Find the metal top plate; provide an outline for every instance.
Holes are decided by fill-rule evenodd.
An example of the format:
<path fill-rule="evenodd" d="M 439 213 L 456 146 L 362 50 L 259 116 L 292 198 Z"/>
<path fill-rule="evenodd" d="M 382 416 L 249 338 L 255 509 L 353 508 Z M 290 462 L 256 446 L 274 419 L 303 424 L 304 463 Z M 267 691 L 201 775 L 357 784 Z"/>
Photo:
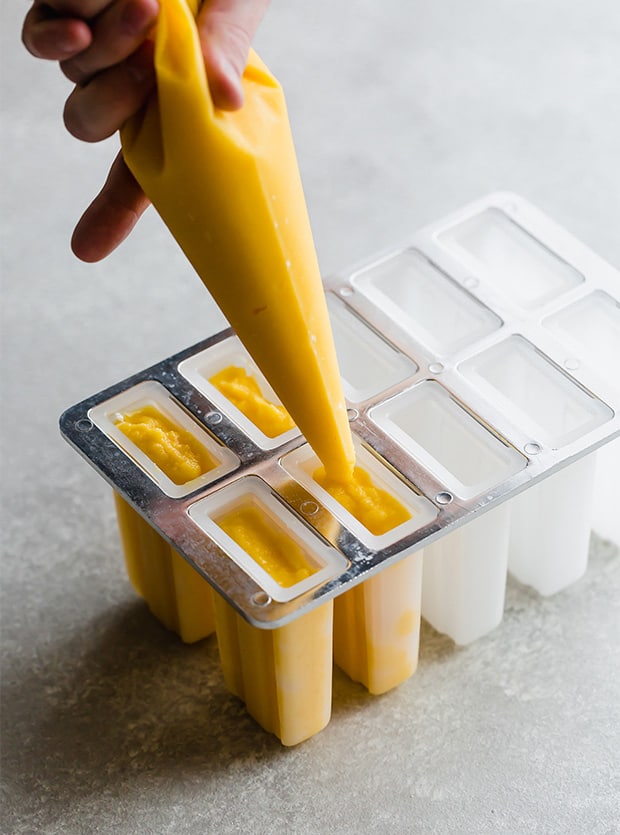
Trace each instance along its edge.
<path fill-rule="evenodd" d="M 336 338 L 347 393 L 365 399 L 349 402 L 350 424 L 357 442 L 422 508 L 420 522 L 375 548 L 304 480 L 291 476 L 286 455 L 302 448 L 306 441 L 293 431 L 263 447 L 206 388 L 183 375 L 178 366 L 199 368 L 192 360 L 205 351 L 227 356 L 221 345 L 233 335 L 228 329 L 69 408 L 60 419 L 61 431 L 70 444 L 250 622 L 265 629 L 280 626 L 518 493 L 620 434 L 620 273 L 522 198 L 510 193 L 492 194 L 429 226 L 399 247 L 324 281 L 335 325 L 344 328 Z M 278 499 L 284 515 L 292 512 L 297 522 L 346 559 L 346 570 L 291 600 L 276 602 L 189 516 L 192 504 L 247 476 L 260 477 Z M 156 381 L 210 443 L 225 448 L 225 463 L 215 481 L 170 495 L 137 457 L 121 447 L 101 417 L 108 404 L 143 383 Z M 378 362 L 373 391 L 359 376 L 359 345 L 369 345 L 368 367 Z"/>

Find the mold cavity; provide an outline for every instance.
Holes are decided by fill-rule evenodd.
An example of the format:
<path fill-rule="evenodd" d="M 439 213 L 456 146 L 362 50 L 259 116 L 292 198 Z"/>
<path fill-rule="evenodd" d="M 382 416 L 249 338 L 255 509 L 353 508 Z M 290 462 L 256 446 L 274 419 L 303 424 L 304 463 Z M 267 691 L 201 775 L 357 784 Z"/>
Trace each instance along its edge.
<path fill-rule="evenodd" d="M 459 369 L 491 403 L 545 445 L 555 448 L 565 445 L 583 436 L 612 418 L 614 414 L 609 407 L 576 384 L 522 336 L 513 336 L 460 364 Z"/>
<path fill-rule="evenodd" d="M 418 370 L 418 366 L 409 358 L 398 351 L 369 327 L 332 294 L 327 294 L 327 301 L 332 329 L 343 385 L 344 396 L 351 402 L 358 403 L 375 395 L 411 376 Z"/>
<path fill-rule="evenodd" d="M 436 519 L 436 510 L 430 502 L 416 493 L 368 449 L 355 439 L 357 464 L 352 480 L 345 481 L 328 478 L 318 459 L 307 444 L 284 456 L 281 463 L 284 469 L 325 507 L 346 528 L 368 547 L 379 550 L 423 527 Z"/>
<path fill-rule="evenodd" d="M 480 424 L 472 415 L 459 405 L 439 383 L 426 381 L 373 408 L 370 412 L 371 419 L 396 441 L 399 445 L 420 462 L 454 493 L 461 498 L 469 498 L 485 492 L 525 467 L 528 460 L 514 448 L 503 442 Z"/>
<path fill-rule="evenodd" d="M 145 381 L 123 392 L 89 411 L 89 418 L 168 495 L 176 498 L 200 488 L 237 468 L 240 462 L 237 456 L 218 442 L 172 398 L 164 386 L 154 381 Z"/>
<path fill-rule="evenodd" d="M 432 353 L 442 356 L 458 351 L 502 326 L 502 320 L 414 249 L 401 253 L 357 274 L 353 279 L 356 286 L 368 299 L 389 316 L 408 334 L 427 347 Z"/>
<path fill-rule="evenodd" d="M 438 240 L 468 267 L 483 276 L 485 281 L 505 297 L 526 310 L 533 309 L 541 306 L 584 281 L 584 276 L 513 221 L 501 210 L 490 208 L 438 234 Z"/>
<path fill-rule="evenodd" d="M 179 372 L 226 415 L 262 449 L 273 449 L 299 434 L 291 418 L 237 337 L 231 337 L 181 362 L 179 366 Z"/>
<path fill-rule="evenodd" d="M 159 407 L 149 404 L 144 404 L 134 410 L 119 415 L 114 425 L 176 485 L 181 485 L 198 478 L 216 467 L 216 460 L 196 438 L 194 433 L 169 418 Z"/>
<path fill-rule="evenodd" d="M 460 365 L 459 369 L 480 391 L 490 402 L 546 445 L 555 448 L 574 441 L 612 418 L 612 410 L 576 384 L 522 336 L 512 336 Z"/>
<path fill-rule="evenodd" d="M 294 514 L 290 508 L 277 498 L 266 484 L 256 476 L 248 476 L 233 483 L 190 506 L 188 513 L 195 523 L 275 601 L 286 602 L 342 573 L 348 567 L 345 557 L 323 541 Z"/>
<path fill-rule="evenodd" d="M 575 354 L 601 373 L 610 383 L 620 390 L 620 376 L 617 370 L 617 365 L 620 354 L 620 304 L 604 292 L 596 291 L 543 320 L 543 326 L 553 333 L 559 340 Z M 579 365 L 577 359 L 572 359 L 572 365 L 564 363 L 569 370 L 575 370 Z"/>

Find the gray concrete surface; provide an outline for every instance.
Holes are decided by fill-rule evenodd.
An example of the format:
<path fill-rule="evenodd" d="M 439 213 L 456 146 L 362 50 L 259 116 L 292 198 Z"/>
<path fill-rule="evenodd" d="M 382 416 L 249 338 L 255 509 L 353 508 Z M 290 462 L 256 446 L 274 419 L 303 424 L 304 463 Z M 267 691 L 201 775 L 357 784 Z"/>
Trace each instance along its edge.
<path fill-rule="evenodd" d="M 19 45 L 20 20 L 27 3 L 1 4 L 2 103 L 2 482 L 2 833 L 35 833 L 258 833 L 612 833 L 619 832 L 619 548 L 595 536 L 588 575 L 571 589 L 546 600 L 511 581 L 503 624 L 494 633 L 463 650 L 425 626 L 419 671 L 409 682 L 382 698 L 373 698 L 336 672 L 333 721 L 323 733 L 291 751 L 260 730 L 223 686 L 213 639 L 188 649 L 161 628 L 133 595 L 123 575 L 109 489 L 58 437 L 56 418 L 66 406 L 216 331 L 223 321 L 156 216 L 151 212 L 122 248 L 101 265 L 86 266 L 73 259 L 68 244 L 72 225 L 98 187 L 116 148 L 116 139 L 91 148 L 66 136 L 59 116 L 69 87 L 56 68 L 30 58 Z M 443 2 L 275 0 L 258 38 L 258 47 L 286 88 L 321 266 L 326 273 L 388 246 L 429 220 L 495 188 L 513 188 L 537 204 L 614 264 L 620 265 L 620 8 L 616 0 L 447 0 Z"/>

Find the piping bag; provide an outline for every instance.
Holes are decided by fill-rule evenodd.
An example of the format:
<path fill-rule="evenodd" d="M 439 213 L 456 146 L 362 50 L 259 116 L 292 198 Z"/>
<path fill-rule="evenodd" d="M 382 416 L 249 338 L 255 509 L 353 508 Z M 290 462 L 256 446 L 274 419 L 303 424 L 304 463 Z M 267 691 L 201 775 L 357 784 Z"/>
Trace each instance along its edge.
<path fill-rule="evenodd" d="M 228 321 L 331 476 L 347 480 L 354 467 L 354 451 L 320 273 L 309 222 L 282 89 L 252 50 L 242 79 L 245 101 L 240 111 L 226 112 L 214 108 L 210 95 L 194 16 L 198 7 L 198 0 L 160 0 L 160 11 L 154 34 L 156 89 L 144 109 L 121 127 L 121 143 L 126 164 L 164 221 Z"/>

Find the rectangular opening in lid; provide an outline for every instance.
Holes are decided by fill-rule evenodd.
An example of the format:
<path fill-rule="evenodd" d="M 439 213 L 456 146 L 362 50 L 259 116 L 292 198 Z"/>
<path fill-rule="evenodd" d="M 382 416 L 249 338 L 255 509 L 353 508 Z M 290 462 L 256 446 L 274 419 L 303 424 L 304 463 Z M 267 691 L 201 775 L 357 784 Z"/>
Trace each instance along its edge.
<path fill-rule="evenodd" d="M 506 298 L 528 311 L 543 305 L 584 281 L 583 275 L 513 221 L 500 209 L 490 208 L 438 234 L 438 241 L 449 250 L 470 269 Z"/>
<path fill-rule="evenodd" d="M 415 362 L 397 350 L 367 325 L 344 304 L 329 293 L 327 299 L 329 313 L 345 396 L 351 402 L 358 403 L 378 394 L 414 374 L 419 369 Z"/>
<path fill-rule="evenodd" d="M 380 459 L 355 438 L 356 466 L 353 478 L 348 482 L 337 481 L 328 479 L 317 457 L 309 446 L 305 445 L 284 456 L 281 463 L 283 468 L 324 506 L 343 526 L 354 534 L 360 542 L 375 550 L 381 550 L 429 524 L 437 517 L 437 510 L 433 504 L 413 490 Z"/>
<path fill-rule="evenodd" d="M 103 432 L 153 480 L 165 494 L 173 498 L 184 496 L 235 470 L 240 465 L 237 456 L 211 436 L 172 396 L 165 387 L 156 381 L 145 381 L 132 387 L 89 410 L 88 417 Z"/>
<path fill-rule="evenodd" d="M 533 440 L 557 448 L 570 443 L 611 419 L 614 413 L 608 406 L 575 383 L 537 349 L 522 336 L 514 335 L 460 364 L 459 369 L 491 403 L 531 434 Z"/>
<path fill-rule="evenodd" d="M 543 320 L 543 326 L 555 335 L 572 353 L 571 358 L 586 362 L 594 368 L 616 388 L 620 390 L 620 373 L 617 368 L 620 357 L 620 303 L 602 291 L 596 291 L 567 306 Z"/>
<path fill-rule="evenodd" d="M 275 601 L 286 602 L 334 578 L 346 570 L 348 563 L 345 557 L 319 537 L 284 504 L 258 476 L 247 476 L 232 483 L 190 506 L 188 512 L 195 523 Z"/>
<path fill-rule="evenodd" d="M 491 433 L 455 400 L 448 391 L 436 382 L 426 381 L 386 401 L 370 410 L 371 419 L 442 482 L 448 490 L 465 499 L 484 493 L 527 466 L 527 459 L 515 449 Z"/>
<path fill-rule="evenodd" d="M 300 433 L 273 390 L 237 337 L 231 337 L 181 362 L 179 366 L 179 373 L 212 402 L 262 449 L 274 449 Z"/>
<path fill-rule="evenodd" d="M 407 250 L 356 274 L 351 281 L 356 289 L 382 310 L 410 336 L 437 355 L 442 356 L 456 352 L 501 327 L 502 322 L 500 318 L 477 300 L 419 252 L 415 250 Z"/>

